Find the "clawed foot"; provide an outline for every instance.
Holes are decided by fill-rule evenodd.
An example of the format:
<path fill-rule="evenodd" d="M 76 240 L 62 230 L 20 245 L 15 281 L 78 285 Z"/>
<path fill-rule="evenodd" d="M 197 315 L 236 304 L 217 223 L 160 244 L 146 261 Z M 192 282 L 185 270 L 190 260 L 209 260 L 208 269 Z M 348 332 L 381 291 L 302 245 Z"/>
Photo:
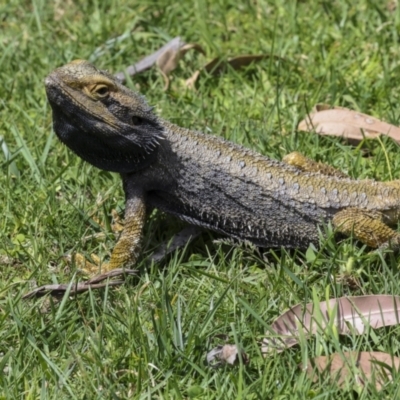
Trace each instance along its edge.
<path fill-rule="evenodd" d="M 97 255 L 93 254 L 90 256 L 93 262 L 88 261 L 82 253 L 77 253 L 72 256 L 67 257 L 68 261 L 73 261 L 78 271 L 82 274 L 90 278 L 91 277 L 102 276 L 98 274 L 102 271 L 106 272 L 113 270 L 109 268 L 109 263 L 101 263 L 100 259 Z"/>

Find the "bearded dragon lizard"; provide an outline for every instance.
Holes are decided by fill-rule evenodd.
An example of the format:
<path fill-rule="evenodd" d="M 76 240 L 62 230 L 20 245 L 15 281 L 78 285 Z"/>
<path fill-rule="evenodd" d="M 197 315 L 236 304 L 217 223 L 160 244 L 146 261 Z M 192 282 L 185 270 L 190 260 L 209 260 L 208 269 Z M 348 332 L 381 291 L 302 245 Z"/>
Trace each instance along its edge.
<path fill-rule="evenodd" d="M 388 226 L 396 224 L 400 216 L 400 181 L 381 182 L 370 180 L 355 180 L 328 165 L 315 162 L 296 152 L 288 155 L 281 161 L 274 160 L 221 138 L 177 126 L 156 116 L 144 97 L 122 85 L 115 77 L 83 60 L 77 60 L 53 71 L 45 80 L 47 95 L 52 108 L 54 130 L 60 140 L 81 158 L 101 169 L 120 173 L 126 197 L 125 228 L 112 252 L 110 262 L 102 265 L 102 272 L 135 265 L 139 256 L 142 231 L 146 217 L 146 209 L 155 207 L 192 224 L 212 230 L 236 239 L 249 241 L 260 247 L 278 247 L 305 248 L 311 243 L 318 243 L 320 225 L 330 221 L 339 233 L 352 234 L 368 246 L 375 247 L 400 244 L 400 234 Z"/>

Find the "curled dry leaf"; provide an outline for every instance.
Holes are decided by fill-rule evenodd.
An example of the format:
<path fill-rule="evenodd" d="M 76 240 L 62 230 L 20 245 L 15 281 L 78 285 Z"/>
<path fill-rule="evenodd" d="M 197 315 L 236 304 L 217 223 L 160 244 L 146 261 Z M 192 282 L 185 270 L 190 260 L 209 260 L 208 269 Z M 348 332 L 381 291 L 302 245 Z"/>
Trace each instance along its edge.
<path fill-rule="evenodd" d="M 200 45 L 195 43 L 189 44 L 183 44 L 177 48 L 171 48 L 166 51 L 160 55 L 156 62 L 163 77 L 165 82 L 164 90 L 168 89 L 169 85 L 169 75 L 178 65 L 179 61 L 184 55 L 188 50 L 194 49 L 205 55 L 204 51 Z"/>
<path fill-rule="evenodd" d="M 298 129 L 302 131 L 314 131 L 323 135 L 338 136 L 343 137 L 353 142 L 359 142 L 365 138 L 374 138 L 381 135 L 387 135 L 397 142 L 400 142 L 400 128 L 377 119 L 369 115 L 345 108 L 339 107 L 332 108 L 328 105 L 324 104 L 317 104 L 314 108 L 312 112 L 303 120 L 298 124 Z"/>
<path fill-rule="evenodd" d="M 161 72 L 165 81 L 165 88 L 168 88 L 169 84 L 169 80 L 168 76 L 177 66 L 179 61 L 187 51 L 193 49 L 204 54 L 204 51 L 200 45 L 195 43 L 187 44 L 180 37 L 176 37 L 170 41 L 155 52 L 136 63 L 126 68 L 125 71 L 115 74 L 115 77 L 123 83 L 126 81 L 126 75 L 133 76 L 151 68 L 152 66 L 157 65 Z"/>
<path fill-rule="evenodd" d="M 242 358 L 244 364 L 249 364 L 249 359 L 247 355 L 235 345 L 225 344 L 226 345 L 221 345 L 214 348 L 207 354 L 207 363 L 214 368 L 219 367 L 225 364 L 234 365 L 239 363 L 239 351 Z"/>
<path fill-rule="evenodd" d="M 199 70 L 196 71 L 190 78 L 186 80 L 186 86 L 190 88 L 194 88 L 196 82 L 202 72 L 206 72 L 212 75 L 217 75 L 225 72 L 228 65 L 232 68 L 236 70 L 249 65 L 254 62 L 258 62 L 267 58 L 272 57 L 268 54 L 263 54 L 255 55 L 250 54 L 246 55 L 241 55 L 225 60 L 220 57 L 217 57 L 210 61 Z"/>
<path fill-rule="evenodd" d="M 297 344 L 300 330 L 306 336 L 326 329 L 329 326 L 337 330 L 338 334 L 362 334 L 368 327 L 375 328 L 399 324 L 400 318 L 400 297 L 387 295 L 368 295 L 366 296 L 344 297 L 336 299 L 332 299 L 327 302 L 320 302 L 317 308 L 312 302 L 306 305 L 300 304 L 295 306 L 277 318 L 271 326 L 271 331 L 266 334 L 273 334 L 263 340 L 262 352 L 265 354 L 272 350 L 281 351 Z"/>
<path fill-rule="evenodd" d="M 397 373 L 400 365 L 400 359 L 389 354 L 381 352 L 344 352 L 342 353 L 335 353 L 329 356 L 320 356 L 308 361 L 307 370 L 307 374 L 314 382 L 318 381 L 318 375 L 323 374 L 332 382 L 336 382 L 339 387 L 348 387 L 348 384 L 354 384 L 364 386 L 369 384 L 373 385 L 379 390 L 386 382 L 391 381 L 393 372 Z"/>

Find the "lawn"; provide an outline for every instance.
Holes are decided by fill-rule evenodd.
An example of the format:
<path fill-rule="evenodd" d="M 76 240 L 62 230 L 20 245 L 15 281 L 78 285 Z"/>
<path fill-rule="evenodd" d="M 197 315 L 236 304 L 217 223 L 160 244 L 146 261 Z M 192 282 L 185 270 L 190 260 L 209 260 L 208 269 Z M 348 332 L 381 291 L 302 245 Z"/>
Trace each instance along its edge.
<path fill-rule="evenodd" d="M 145 95 L 158 114 L 183 126 L 222 136 L 277 160 L 295 150 L 347 172 L 351 177 L 388 180 L 400 178 L 399 146 L 387 137 L 353 146 L 340 139 L 296 131 L 297 124 L 316 103 L 350 107 L 400 126 L 399 98 L 400 52 L 399 40 L 400 10 L 394 1 L 287 1 L 209 1 L 125 0 L 83 1 L 8 0 L 0 3 L 0 134 L 2 138 L 0 194 L 2 209 L 0 224 L 0 399 L 331 399 L 398 398 L 400 378 L 397 373 L 381 392 L 349 385 L 342 390 L 325 378 L 313 383 L 306 375 L 303 367 L 311 357 L 349 350 L 380 351 L 400 355 L 399 326 L 368 331 L 366 335 L 338 337 L 328 333 L 315 336 L 279 354 L 261 355 L 260 343 L 274 319 L 295 304 L 349 295 L 376 294 L 400 295 L 399 256 L 390 252 L 375 251 L 350 238 L 336 241 L 327 226 L 321 233 L 320 245 L 306 250 L 262 249 L 222 242 L 219 236 L 208 232 L 158 265 L 149 263 L 149 257 L 185 225 L 175 219 L 154 210 L 149 217 L 144 236 L 144 250 L 138 266 L 142 274 L 120 287 L 88 292 L 75 298 L 25 300 L 21 297 L 38 284 L 67 283 L 78 278 L 76 268 L 64 256 L 78 252 L 107 259 L 117 239 L 111 228 L 111 212 L 114 208 L 123 216 L 124 197 L 119 176 L 87 165 L 58 141 L 52 130 L 51 111 L 46 99 L 43 81 L 48 72 L 76 58 L 88 59 L 102 68 L 116 73 L 154 51 L 179 34 L 186 42 L 200 43 L 207 55 L 189 52 L 172 74 L 170 88 L 165 91 L 162 75 L 155 69 L 129 79 L 127 85 Z M 186 87 L 184 81 L 211 58 L 249 54 L 270 54 L 266 59 L 241 71 L 229 70 L 219 77 L 201 76 L 194 91 Z M 205 363 L 209 349 L 226 342 L 239 345 L 247 353 L 250 363 L 213 369 Z"/>

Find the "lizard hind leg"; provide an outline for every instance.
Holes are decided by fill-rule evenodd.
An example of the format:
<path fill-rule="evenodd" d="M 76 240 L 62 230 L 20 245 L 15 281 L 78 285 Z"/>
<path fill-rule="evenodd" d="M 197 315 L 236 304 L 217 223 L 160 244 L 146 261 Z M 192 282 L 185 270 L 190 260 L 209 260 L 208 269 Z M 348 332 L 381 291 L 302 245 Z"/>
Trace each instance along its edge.
<path fill-rule="evenodd" d="M 345 178 L 349 178 L 349 176 L 341 171 L 327 164 L 315 161 L 311 159 L 306 157 L 299 152 L 295 151 L 286 155 L 282 161 L 301 170 L 305 172 L 311 172 L 318 173 L 329 176 L 333 176 Z"/>
<path fill-rule="evenodd" d="M 352 234 L 359 240 L 370 247 L 374 248 L 391 246 L 396 250 L 400 248 L 400 234 L 384 223 L 384 215 L 378 211 L 373 211 L 355 208 L 348 208 L 340 211 L 334 215 L 332 222 L 337 231 L 349 236 Z"/>

